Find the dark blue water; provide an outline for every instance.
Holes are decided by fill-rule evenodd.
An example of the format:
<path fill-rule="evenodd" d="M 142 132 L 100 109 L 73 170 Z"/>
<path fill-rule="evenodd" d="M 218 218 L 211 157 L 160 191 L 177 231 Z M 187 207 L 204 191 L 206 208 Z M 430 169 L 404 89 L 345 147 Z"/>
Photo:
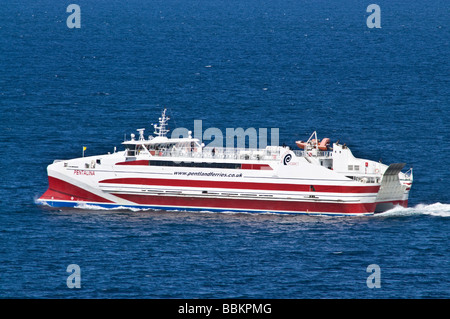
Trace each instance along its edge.
<path fill-rule="evenodd" d="M 450 150 L 450 60 L 449 1 L 379 1 L 382 29 L 368 29 L 366 7 L 372 2 L 350 1 L 221 1 L 217 0 L 177 1 L 75 1 L 81 8 L 81 29 L 68 29 L 66 4 L 49 1 L 5 1 L 0 8 L 0 148 L 2 153 L 0 199 L 0 297 L 47 298 L 449 298 L 450 173 L 448 169 Z M 415 179 L 408 209 L 397 209 L 379 216 L 358 218 L 106 210 L 50 210 L 37 207 L 33 201 L 47 189 L 46 166 L 54 160 L 79 157 L 85 145 L 88 155 L 107 153 L 137 128 L 146 127 L 149 133 L 163 106 L 168 108 L 172 127 L 192 128 L 194 119 L 203 120 L 203 128 L 280 128 L 280 142 L 293 146 L 295 140 L 308 138 L 313 130 L 349 145 L 356 156 L 392 163 L 402 161 L 414 167 Z M 81 289 L 69 289 L 66 284 L 68 264 L 78 264 L 81 270 Z M 366 267 L 372 264 L 379 264 L 381 288 L 368 288 Z"/>

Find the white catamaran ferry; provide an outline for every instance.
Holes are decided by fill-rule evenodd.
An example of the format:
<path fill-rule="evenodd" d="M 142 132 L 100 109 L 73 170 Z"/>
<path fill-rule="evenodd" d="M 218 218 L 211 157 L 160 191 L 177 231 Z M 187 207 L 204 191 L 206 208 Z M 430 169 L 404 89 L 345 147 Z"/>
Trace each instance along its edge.
<path fill-rule="evenodd" d="M 139 138 L 131 134 L 131 139 L 124 142 L 125 150 L 102 155 L 83 157 L 67 160 L 56 160 L 48 168 L 49 189 L 36 201 L 54 207 L 83 207 L 87 204 L 109 208 L 115 207 L 172 210 L 220 211 L 295 214 L 356 215 L 369 215 L 390 209 L 397 205 L 406 207 L 413 179 L 412 169 L 402 173 L 405 163 L 387 164 L 354 157 L 347 146 L 335 143 L 330 147 L 328 138 L 319 140 L 315 131 L 308 140 L 295 142 L 302 150 L 292 150 L 288 147 L 271 146 L 261 149 L 204 147 L 200 140 L 191 136 L 180 138 L 168 138 L 166 109 L 164 110 L 153 135 L 145 140 L 144 129 L 139 129 Z"/>

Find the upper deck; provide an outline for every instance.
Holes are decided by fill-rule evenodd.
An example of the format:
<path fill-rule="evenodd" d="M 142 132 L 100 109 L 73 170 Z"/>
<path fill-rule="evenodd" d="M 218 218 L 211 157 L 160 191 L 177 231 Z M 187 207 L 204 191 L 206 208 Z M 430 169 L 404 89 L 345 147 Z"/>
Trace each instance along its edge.
<path fill-rule="evenodd" d="M 159 126 L 154 124 L 155 132 L 155 137 L 151 136 L 146 140 L 144 136 L 144 129 L 138 129 L 139 137 L 135 140 L 135 135 L 131 133 L 131 139 L 122 143 L 126 148 L 125 157 L 147 156 L 151 157 L 207 159 L 216 160 L 232 160 L 265 161 L 280 161 L 288 152 L 292 152 L 295 156 L 308 158 L 317 157 L 328 158 L 332 156 L 332 152 L 328 151 L 320 151 L 317 149 L 309 149 L 292 151 L 289 147 L 279 146 L 268 146 L 260 149 L 220 147 L 207 147 L 196 138 L 191 137 L 191 132 L 188 132 L 188 137 L 178 138 L 169 138 L 166 136 L 168 131 L 167 126 L 168 118 L 165 109 L 159 119 Z"/>
<path fill-rule="evenodd" d="M 279 161 L 288 153 L 292 152 L 298 157 L 304 157 L 309 158 L 313 157 L 329 158 L 333 155 L 331 151 L 318 151 L 313 154 L 310 152 L 297 150 L 291 151 L 289 147 L 275 146 L 268 146 L 263 149 L 235 148 L 211 147 L 203 147 L 198 145 L 194 145 L 182 143 L 173 143 L 170 139 L 167 143 L 147 144 L 143 141 L 140 143 L 126 144 L 126 156 L 131 157 L 142 156 L 176 158 L 184 158 L 222 160 L 267 161 Z"/>

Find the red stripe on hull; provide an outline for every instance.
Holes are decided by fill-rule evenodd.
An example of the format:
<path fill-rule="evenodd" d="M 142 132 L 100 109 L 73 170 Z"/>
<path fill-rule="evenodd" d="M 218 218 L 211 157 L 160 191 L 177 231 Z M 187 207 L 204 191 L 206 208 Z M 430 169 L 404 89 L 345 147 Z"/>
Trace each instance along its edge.
<path fill-rule="evenodd" d="M 272 170 L 271 166 L 267 164 L 241 164 L 241 169 L 248 170 Z M 147 160 L 137 160 L 135 161 L 131 161 L 119 162 L 114 165 L 132 165 L 149 166 L 151 161 Z"/>
<path fill-rule="evenodd" d="M 74 185 L 59 179 L 50 176 L 48 177 L 49 183 L 49 189 L 38 199 L 45 200 L 61 200 L 84 201 L 89 201 L 107 203 L 111 203 L 113 202 Z"/>
<path fill-rule="evenodd" d="M 273 170 L 270 165 L 266 164 L 241 164 L 241 169 L 254 170 Z"/>
<path fill-rule="evenodd" d="M 149 164 L 149 160 L 137 160 L 135 161 L 131 161 L 119 162 L 114 165 L 143 165 L 148 166 Z"/>
<path fill-rule="evenodd" d="M 377 193 L 380 186 L 343 186 L 321 185 L 309 185 L 287 184 L 241 182 L 221 181 L 191 180 L 165 179 L 137 178 L 118 178 L 116 179 L 108 179 L 100 181 L 100 183 L 130 184 L 141 185 L 166 186 L 186 187 L 209 188 L 240 189 L 265 190 L 280 191 L 300 191 L 307 192 L 312 191 L 321 192 L 344 193 Z"/>
<path fill-rule="evenodd" d="M 277 201 L 273 200 L 263 200 L 227 198 L 202 198 L 161 196 L 145 195 L 120 194 L 112 194 L 132 202 L 143 205 L 166 206 L 191 207 L 211 208 L 248 210 L 269 211 L 301 212 L 320 213 L 362 214 L 373 213 L 375 209 L 376 203 L 330 203 L 308 202 Z"/>

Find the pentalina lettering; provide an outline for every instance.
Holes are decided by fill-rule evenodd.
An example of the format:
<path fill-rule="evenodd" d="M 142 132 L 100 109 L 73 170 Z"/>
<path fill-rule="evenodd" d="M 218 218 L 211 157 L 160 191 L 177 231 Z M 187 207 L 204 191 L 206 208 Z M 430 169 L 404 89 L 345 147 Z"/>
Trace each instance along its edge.
<path fill-rule="evenodd" d="M 77 170 L 74 170 L 74 175 L 89 175 L 87 176 L 95 175 L 95 171 L 78 170 Z"/>

